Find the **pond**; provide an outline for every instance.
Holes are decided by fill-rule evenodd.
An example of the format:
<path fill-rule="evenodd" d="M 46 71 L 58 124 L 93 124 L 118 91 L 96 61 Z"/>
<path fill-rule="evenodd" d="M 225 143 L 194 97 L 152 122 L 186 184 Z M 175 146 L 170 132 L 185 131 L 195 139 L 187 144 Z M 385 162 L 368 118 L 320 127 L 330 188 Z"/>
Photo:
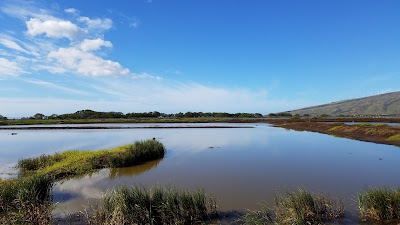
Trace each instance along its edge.
<path fill-rule="evenodd" d="M 73 149 L 104 149 L 155 137 L 166 146 L 167 152 L 165 158 L 134 167 L 114 169 L 105 169 L 93 174 L 60 182 L 55 187 L 55 199 L 60 202 L 57 206 L 56 213 L 71 213 L 82 210 L 89 200 L 97 198 L 111 188 L 123 185 L 163 186 L 168 185 L 188 189 L 202 188 L 217 198 L 219 209 L 225 211 L 234 210 L 255 209 L 259 208 L 259 203 L 265 201 L 272 206 L 275 194 L 289 189 L 305 188 L 311 191 L 331 194 L 343 199 L 347 210 L 357 216 L 357 206 L 356 195 L 367 187 L 400 187 L 398 176 L 400 169 L 400 148 L 392 146 L 363 142 L 309 132 L 301 132 L 272 127 L 267 124 L 240 124 L 243 128 L 147 129 L 75 130 L 0 130 L 0 169 L 4 174 L 19 158 L 23 158 Z M 247 125 L 255 128 L 244 128 Z M 17 135 L 10 134 L 17 131 Z"/>

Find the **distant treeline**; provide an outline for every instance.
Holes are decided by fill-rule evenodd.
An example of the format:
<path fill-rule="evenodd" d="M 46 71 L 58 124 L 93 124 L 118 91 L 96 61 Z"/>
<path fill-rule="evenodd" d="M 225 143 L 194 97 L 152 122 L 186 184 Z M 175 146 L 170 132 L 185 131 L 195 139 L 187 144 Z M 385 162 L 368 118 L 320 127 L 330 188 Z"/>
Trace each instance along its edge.
<path fill-rule="evenodd" d="M 138 112 L 128 113 L 125 114 L 121 112 L 97 112 L 92 110 L 83 110 L 73 113 L 57 115 L 55 114 L 48 116 L 38 113 L 28 118 L 23 119 L 59 119 L 63 120 L 68 119 L 98 119 L 119 118 L 123 119 L 146 118 L 199 118 L 203 117 L 216 118 L 261 118 L 264 116 L 259 113 L 237 113 L 233 114 L 224 112 L 188 112 L 184 113 L 180 112 L 175 114 L 171 114 L 161 113 L 156 111 L 152 112 L 144 112 L 136 113 Z"/>

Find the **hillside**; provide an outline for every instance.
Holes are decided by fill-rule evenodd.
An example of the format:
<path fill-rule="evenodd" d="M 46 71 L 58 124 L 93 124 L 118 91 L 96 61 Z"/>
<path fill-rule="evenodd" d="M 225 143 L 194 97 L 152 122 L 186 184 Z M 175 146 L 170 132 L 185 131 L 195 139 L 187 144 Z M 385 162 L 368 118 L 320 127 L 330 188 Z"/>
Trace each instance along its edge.
<path fill-rule="evenodd" d="M 383 94 L 362 98 L 330 103 L 322 105 L 314 106 L 296 110 L 287 111 L 293 115 L 297 114 L 301 115 L 308 114 L 311 116 L 323 115 L 324 114 L 335 116 L 346 115 L 344 116 L 361 115 L 400 115 L 400 92 L 393 92 L 389 93 Z"/>

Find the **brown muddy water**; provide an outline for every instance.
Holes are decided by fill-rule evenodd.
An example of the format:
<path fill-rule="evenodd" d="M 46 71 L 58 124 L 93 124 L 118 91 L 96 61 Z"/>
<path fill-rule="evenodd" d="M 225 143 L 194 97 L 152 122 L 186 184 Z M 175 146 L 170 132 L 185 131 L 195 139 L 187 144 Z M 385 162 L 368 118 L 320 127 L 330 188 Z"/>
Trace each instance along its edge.
<path fill-rule="evenodd" d="M 0 169 L 2 177 L 13 176 L 7 174 L 14 172 L 10 168 L 18 159 L 33 156 L 74 149 L 105 149 L 154 137 L 160 140 L 166 147 L 167 153 L 164 159 L 129 168 L 105 169 L 90 175 L 58 182 L 54 190 L 55 198 L 58 202 L 55 214 L 73 213 L 84 209 L 88 202 L 101 196 L 108 190 L 123 185 L 163 186 L 168 185 L 186 189 L 202 188 L 216 198 L 221 211 L 253 209 L 259 208 L 259 203 L 264 201 L 273 207 L 275 194 L 290 189 L 305 188 L 313 192 L 319 192 L 342 198 L 347 209 L 346 216 L 356 224 L 358 215 L 356 195 L 367 187 L 400 187 L 399 173 L 400 151 L 398 147 L 352 140 L 316 133 L 295 131 L 271 127 L 265 124 L 242 124 L 242 126 L 251 126 L 255 128 L 183 129 L 140 129 L 90 130 L 0 130 Z M 10 135 L 16 131 L 18 135 Z M 210 124 L 220 126 L 225 124 Z"/>

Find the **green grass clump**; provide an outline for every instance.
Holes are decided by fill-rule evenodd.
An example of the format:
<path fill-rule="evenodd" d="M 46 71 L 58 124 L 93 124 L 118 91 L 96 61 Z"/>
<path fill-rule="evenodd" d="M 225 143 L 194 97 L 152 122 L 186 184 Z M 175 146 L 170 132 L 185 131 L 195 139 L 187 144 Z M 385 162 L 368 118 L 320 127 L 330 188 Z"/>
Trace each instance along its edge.
<path fill-rule="evenodd" d="M 32 176 L 32 177 L 15 180 L 2 181 L 0 184 L 0 224 L 52 224 L 52 216 L 51 214 L 53 206 L 52 201 L 52 197 L 53 179 L 49 176 Z"/>
<path fill-rule="evenodd" d="M 362 193 L 358 194 L 358 200 L 361 218 L 365 220 L 376 220 L 381 221 L 385 220 L 398 219 L 400 218 L 400 189 L 378 188 L 368 189 Z"/>
<path fill-rule="evenodd" d="M 328 129 L 328 132 L 336 131 L 342 128 L 344 126 L 342 125 L 337 125 L 339 126 L 335 126 Z"/>
<path fill-rule="evenodd" d="M 400 141 L 400 134 L 396 134 L 396 135 L 391 136 L 385 140 L 392 141 Z"/>
<path fill-rule="evenodd" d="M 331 197 L 327 197 L 320 194 L 313 194 L 303 189 L 295 191 L 288 191 L 282 194 L 278 194 L 275 198 L 275 215 L 269 212 L 266 206 L 262 204 L 262 209 L 258 211 L 248 211 L 239 221 L 245 224 L 296 224 L 322 224 L 330 220 L 344 217 L 344 207 L 342 201 Z"/>
<path fill-rule="evenodd" d="M 70 176 L 81 175 L 103 168 L 112 167 L 123 167 L 136 165 L 148 161 L 162 158 L 165 154 L 165 149 L 162 143 L 154 139 L 151 139 L 143 141 L 138 141 L 133 144 L 118 147 L 108 150 L 86 151 L 68 151 L 51 155 L 44 155 L 34 158 L 23 159 L 18 161 L 17 166 L 21 171 L 27 174 L 48 174 L 53 176 L 58 179 Z"/>
<path fill-rule="evenodd" d="M 87 219 L 89 224 L 189 224 L 200 223 L 209 219 L 216 211 L 216 205 L 215 200 L 207 195 L 201 190 L 192 192 L 186 191 L 182 191 L 172 188 L 162 188 L 158 187 L 147 189 L 140 187 L 123 187 L 114 190 L 106 194 L 103 199 L 101 204 L 96 207 L 91 215 Z"/>
<path fill-rule="evenodd" d="M 120 152 L 117 154 L 111 155 L 109 159 L 110 163 L 110 167 L 124 167 L 134 165 L 148 161 L 164 157 L 165 153 L 165 148 L 162 143 L 158 141 L 153 139 L 142 141 L 136 141 L 132 146 L 127 146 L 126 151 Z"/>
<path fill-rule="evenodd" d="M 340 218 L 344 216 L 344 207 L 342 201 L 335 199 L 335 198 L 323 196 L 322 194 L 312 194 L 305 190 L 301 189 L 297 191 L 287 191 L 286 193 L 276 196 L 275 200 L 276 206 L 276 210 L 275 214 L 277 223 L 280 224 L 318 224 L 322 222 L 337 218 Z"/>

